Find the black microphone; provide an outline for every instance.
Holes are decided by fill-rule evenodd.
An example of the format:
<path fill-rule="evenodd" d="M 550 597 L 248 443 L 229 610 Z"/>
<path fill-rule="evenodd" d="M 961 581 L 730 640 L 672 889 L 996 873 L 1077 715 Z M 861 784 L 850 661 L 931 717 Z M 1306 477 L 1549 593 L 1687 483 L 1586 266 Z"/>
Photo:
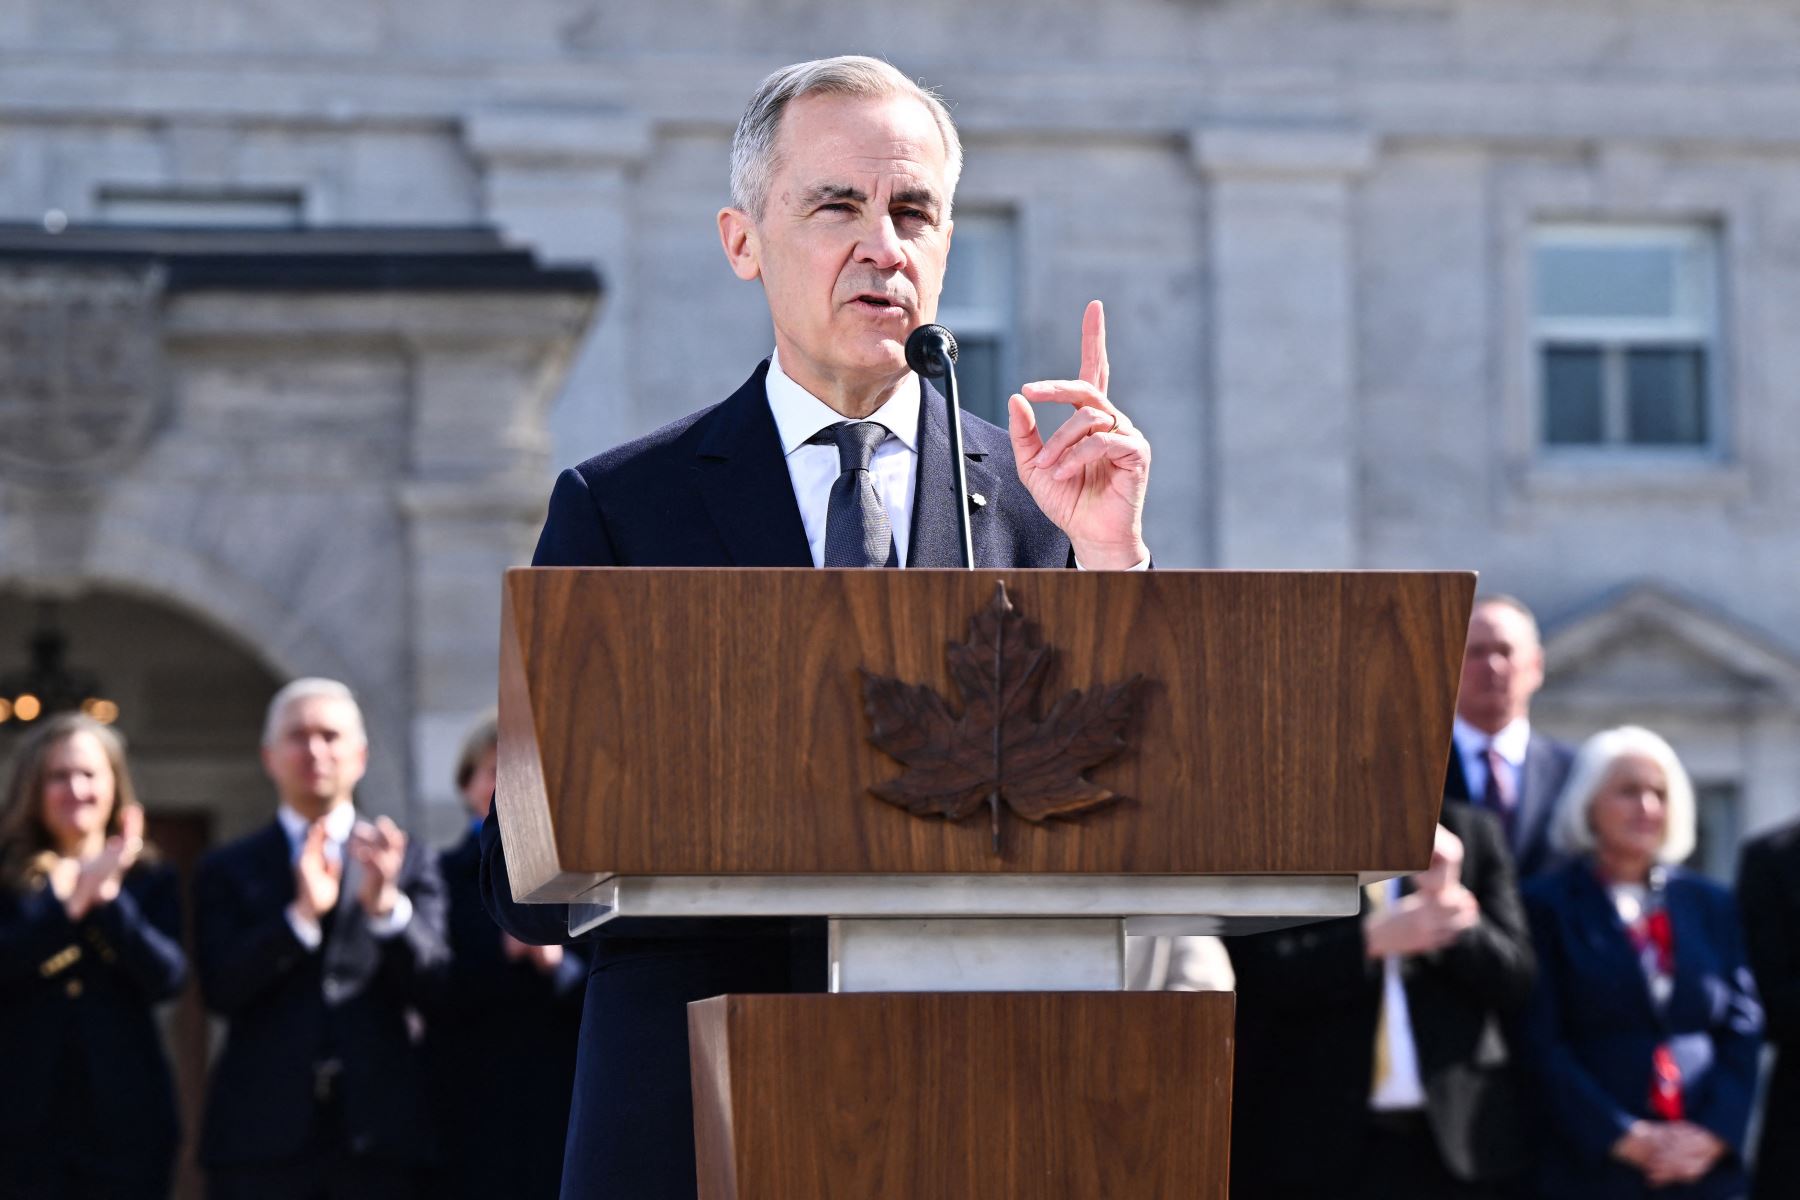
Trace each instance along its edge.
<path fill-rule="evenodd" d="M 957 341 L 951 331 L 942 325 L 926 324 L 915 329 L 905 342 L 905 357 L 910 368 L 926 379 L 943 378 L 949 449 L 952 461 L 953 499 L 957 515 L 961 564 L 965 569 L 973 569 L 974 562 L 961 424 L 961 416 L 954 364 L 958 355 Z"/>
<path fill-rule="evenodd" d="M 909 367 L 925 378 L 935 378 L 948 375 L 958 357 L 958 346 L 953 333 L 946 327 L 936 324 L 926 324 L 915 329 L 909 336 L 905 344 L 905 357 Z"/>

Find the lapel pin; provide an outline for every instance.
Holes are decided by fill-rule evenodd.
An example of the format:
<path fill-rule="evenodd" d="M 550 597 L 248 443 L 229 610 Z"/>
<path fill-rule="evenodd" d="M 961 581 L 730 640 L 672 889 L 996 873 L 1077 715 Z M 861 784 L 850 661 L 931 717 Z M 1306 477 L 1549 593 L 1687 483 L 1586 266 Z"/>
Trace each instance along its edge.
<path fill-rule="evenodd" d="M 969 504 L 972 509 L 977 509 L 985 507 L 987 501 L 985 496 L 979 493 L 970 493 L 968 497 Z"/>

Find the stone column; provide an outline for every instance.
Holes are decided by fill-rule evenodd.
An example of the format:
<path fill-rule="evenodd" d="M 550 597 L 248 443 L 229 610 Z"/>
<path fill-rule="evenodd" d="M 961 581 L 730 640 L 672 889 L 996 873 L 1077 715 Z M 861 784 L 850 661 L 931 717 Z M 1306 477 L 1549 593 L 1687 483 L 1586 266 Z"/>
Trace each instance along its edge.
<path fill-rule="evenodd" d="M 463 820 L 452 776 L 460 740 L 478 717 L 496 703 L 502 576 L 506 568 L 528 562 L 547 504 L 544 418 L 591 316 L 592 298 L 577 295 L 519 294 L 468 301 L 420 301 L 408 341 L 413 363 L 412 475 L 398 497 L 408 530 L 412 672 L 412 812 L 413 826 L 437 842 L 453 839 Z"/>
<path fill-rule="evenodd" d="M 633 179 L 654 146 L 654 131 L 648 120 L 635 114 L 523 109 L 476 112 L 465 120 L 465 142 L 482 171 L 485 214 L 511 239 L 530 245 L 545 263 L 591 265 L 602 275 L 610 316 L 595 325 L 575 361 L 558 402 L 549 416 L 550 439 L 557 465 L 566 466 L 617 443 L 632 409 L 627 381 L 633 378 L 632 314 L 635 301 L 631 211 Z"/>
<path fill-rule="evenodd" d="M 1208 233 L 1213 417 L 1208 452 L 1215 519 L 1210 558 L 1225 568 L 1347 568 L 1358 562 L 1353 197 L 1354 181 L 1373 164 L 1377 146 L 1370 134 L 1333 128 L 1216 127 L 1197 130 L 1190 141 L 1196 164 L 1208 181 Z"/>

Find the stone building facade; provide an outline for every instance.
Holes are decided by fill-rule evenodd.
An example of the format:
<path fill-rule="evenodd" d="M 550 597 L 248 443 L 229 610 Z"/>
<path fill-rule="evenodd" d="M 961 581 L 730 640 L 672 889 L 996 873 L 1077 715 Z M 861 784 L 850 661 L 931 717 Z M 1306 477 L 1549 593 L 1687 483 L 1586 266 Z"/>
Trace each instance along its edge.
<path fill-rule="evenodd" d="M 951 98 L 968 149 L 945 317 L 976 349 L 977 407 L 1020 380 L 1073 373 L 1082 303 L 1107 300 L 1116 396 L 1157 445 L 1149 539 L 1168 566 L 1474 568 L 1545 616 L 1553 667 L 1542 720 L 1570 736 L 1630 718 L 1668 729 L 1706 791 L 1707 866 L 1724 871 L 1740 834 L 1800 809 L 1800 338 L 1800 13 L 1783 0 L 1145 0 L 873 6 L 798 0 L 610 5 L 593 0 L 241 3 L 236 0 L 0 0 L 0 219 L 77 231 L 158 227 L 494 229 L 542 261 L 598 268 L 608 304 L 576 348 L 591 296 L 184 296 L 157 308 L 170 391 L 131 469 L 98 476 L 52 501 L 10 454 L 0 469 L 0 656 L 11 652 L 17 606 L 49 593 L 93 603 L 94 653 L 121 672 L 146 646 L 105 647 L 106 606 L 145 602 L 264 672 L 244 695 L 298 670 L 345 674 L 372 700 L 384 775 L 369 789 L 439 832 L 455 824 L 447 777 L 455 731 L 492 691 L 493 573 L 525 552 L 554 468 L 725 396 L 772 343 L 758 292 L 728 277 L 713 233 L 732 122 L 757 80 L 777 64 L 830 52 L 880 51 Z"/>

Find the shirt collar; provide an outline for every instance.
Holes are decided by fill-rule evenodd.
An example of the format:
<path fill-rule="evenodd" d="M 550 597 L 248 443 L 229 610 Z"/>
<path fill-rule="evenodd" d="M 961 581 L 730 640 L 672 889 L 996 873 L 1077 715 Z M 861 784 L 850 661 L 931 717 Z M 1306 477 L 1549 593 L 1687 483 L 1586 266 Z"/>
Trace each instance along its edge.
<path fill-rule="evenodd" d="M 1454 736 L 1459 746 L 1467 748 L 1471 753 L 1481 754 L 1491 745 L 1503 760 L 1516 767 L 1522 766 L 1526 755 L 1531 734 L 1529 719 L 1524 716 L 1516 718 L 1492 737 L 1466 722 L 1460 715 L 1454 718 Z"/>
<path fill-rule="evenodd" d="M 334 843 L 342 843 L 348 840 L 355 825 L 357 815 L 353 804 L 344 804 L 333 808 L 323 818 L 327 839 Z M 306 818 L 284 803 L 278 806 L 277 817 L 291 844 L 298 845 L 304 841 L 309 823 Z"/>
<path fill-rule="evenodd" d="M 765 384 L 768 401 L 777 426 L 784 456 L 789 456 L 823 428 L 847 419 L 790 378 L 780 366 L 778 354 L 772 354 Z M 910 450 L 916 453 L 922 389 L 917 374 L 909 371 L 890 399 L 866 419 L 883 425 Z"/>

